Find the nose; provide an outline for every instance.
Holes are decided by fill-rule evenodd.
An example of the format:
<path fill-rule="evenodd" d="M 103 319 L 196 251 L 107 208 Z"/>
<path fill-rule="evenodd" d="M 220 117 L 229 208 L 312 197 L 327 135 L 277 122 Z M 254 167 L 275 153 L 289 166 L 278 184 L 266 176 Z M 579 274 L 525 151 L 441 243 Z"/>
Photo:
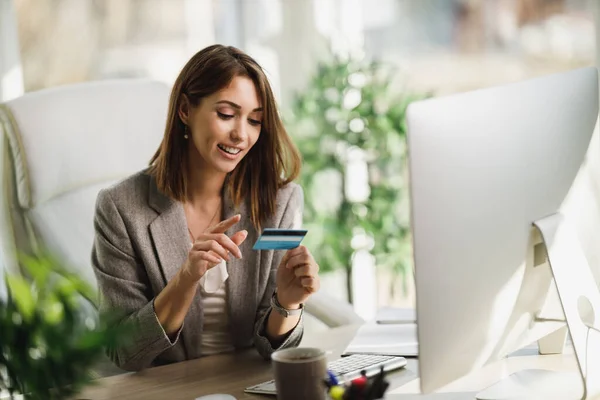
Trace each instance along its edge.
<path fill-rule="evenodd" d="M 230 134 L 230 139 L 236 143 L 238 143 L 244 141 L 247 137 L 247 129 L 246 125 L 243 121 L 239 121 L 234 128 Z"/>

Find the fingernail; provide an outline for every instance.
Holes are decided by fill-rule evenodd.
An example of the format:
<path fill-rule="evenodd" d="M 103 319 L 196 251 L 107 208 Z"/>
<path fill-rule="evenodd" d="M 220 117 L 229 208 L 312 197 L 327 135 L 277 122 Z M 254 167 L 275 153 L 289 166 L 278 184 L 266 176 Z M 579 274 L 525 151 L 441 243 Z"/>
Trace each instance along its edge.
<path fill-rule="evenodd" d="M 242 230 L 242 232 L 243 236 L 247 236 L 248 235 L 248 231 L 246 230 Z"/>

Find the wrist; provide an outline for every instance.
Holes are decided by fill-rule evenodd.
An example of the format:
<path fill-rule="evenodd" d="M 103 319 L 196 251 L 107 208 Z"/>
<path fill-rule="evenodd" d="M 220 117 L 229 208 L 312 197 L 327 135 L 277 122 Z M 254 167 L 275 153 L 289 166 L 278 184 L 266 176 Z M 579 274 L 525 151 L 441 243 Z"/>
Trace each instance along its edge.
<path fill-rule="evenodd" d="M 282 296 L 280 292 L 277 291 L 276 294 L 277 301 L 281 307 L 286 309 L 289 310 L 293 310 L 300 309 L 302 304 L 298 303 L 291 302 L 285 299 L 285 296 Z"/>
<path fill-rule="evenodd" d="M 181 288 L 185 290 L 185 289 L 189 289 L 197 286 L 199 281 L 201 278 L 194 277 L 187 269 L 183 268 L 179 270 L 176 276 L 176 286 Z"/>

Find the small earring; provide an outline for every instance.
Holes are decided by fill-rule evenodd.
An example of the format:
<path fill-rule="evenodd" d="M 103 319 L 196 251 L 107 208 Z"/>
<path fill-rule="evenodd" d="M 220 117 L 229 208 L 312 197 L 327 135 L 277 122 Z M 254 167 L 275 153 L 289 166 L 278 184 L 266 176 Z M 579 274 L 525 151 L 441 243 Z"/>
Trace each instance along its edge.
<path fill-rule="evenodd" d="M 188 127 L 186 124 L 185 129 L 184 139 L 186 139 L 187 141 L 188 137 Z"/>

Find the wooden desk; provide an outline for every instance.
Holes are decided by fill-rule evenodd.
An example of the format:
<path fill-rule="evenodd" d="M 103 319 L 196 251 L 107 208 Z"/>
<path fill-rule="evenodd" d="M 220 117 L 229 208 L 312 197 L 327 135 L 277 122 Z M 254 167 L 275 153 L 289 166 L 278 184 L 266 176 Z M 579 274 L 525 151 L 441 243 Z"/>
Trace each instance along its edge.
<path fill-rule="evenodd" d="M 238 399 L 248 399 L 257 398 L 243 393 L 244 388 L 266 380 L 271 379 L 269 363 L 264 361 L 254 350 L 242 353 L 213 356 L 165 366 L 148 369 L 142 372 L 120 375 L 97 380 L 98 386 L 88 388 L 76 398 L 80 399 L 101 400 L 118 399 L 145 400 L 160 399 L 177 400 L 192 400 L 199 396 L 217 393 L 231 394 Z"/>
<path fill-rule="evenodd" d="M 103 400 L 114 399 L 145 400 L 161 399 L 176 400 L 193 400 L 199 396 L 218 393 L 230 394 L 239 399 L 275 399 L 275 397 L 247 394 L 242 391 L 247 387 L 271 379 L 270 363 L 265 361 L 253 349 L 243 353 L 219 355 L 146 370 L 142 372 L 122 375 L 97 380 L 97 386 L 86 389 L 77 399 Z M 407 367 L 388 376 L 391 386 L 385 399 L 396 400 L 430 399 L 435 400 L 453 400 L 474 399 L 474 394 L 513 372 L 526 368 L 545 368 L 559 370 L 575 368 L 575 361 L 571 354 L 548 356 L 538 356 L 532 348 L 521 351 L 505 360 L 490 365 L 452 384 L 435 394 L 429 395 L 418 395 L 418 360 L 409 358 Z M 330 360 L 337 359 L 354 335 L 359 326 L 348 326 L 319 333 L 313 336 L 306 336 L 301 345 L 309 347 L 318 347 L 331 352 L 328 356 Z"/>
<path fill-rule="evenodd" d="M 115 399 L 146 400 L 156 399 L 181 400 L 192 400 L 199 396 L 217 393 L 231 394 L 238 399 L 274 399 L 274 397 L 247 394 L 243 392 L 246 387 L 272 379 L 270 362 L 263 360 L 253 348 L 242 353 L 218 355 L 145 370 L 141 372 L 121 375 L 96 380 L 97 385 L 84 390 L 76 399 L 104 400 Z M 311 337 L 307 335 L 302 342 L 302 346 L 320 347 L 331 352 L 330 359 L 336 359 L 355 333 L 359 326 L 348 326 L 330 330 Z"/>
<path fill-rule="evenodd" d="M 199 396 L 217 393 L 231 394 L 238 399 L 274 399 L 274 397 L 249 394 L 243 393 L 246 387 L 272 379 L 270 363 L 262 359 L 255 350 L 251 349 L 242 353 L 218 355 L 145 370 L 137 373 L 130 373 L 96 380 L 97 385 L 84 390 L 76 399 L 104 400 L 115 399 L 144 400 L 160 399 L 177 400 L 193 400 Z M 331 360 L 337 359 L 356 333 L 358 324 L 329 330 L 313 336 L 306 335 L 301 345 L 308 347 L 318 347 L 330 352 L 327 357 Z M 416 360 L 410 360 L 408 368 L 393 374 L 393 386 L 397 387 L 416 378 Z"/>

